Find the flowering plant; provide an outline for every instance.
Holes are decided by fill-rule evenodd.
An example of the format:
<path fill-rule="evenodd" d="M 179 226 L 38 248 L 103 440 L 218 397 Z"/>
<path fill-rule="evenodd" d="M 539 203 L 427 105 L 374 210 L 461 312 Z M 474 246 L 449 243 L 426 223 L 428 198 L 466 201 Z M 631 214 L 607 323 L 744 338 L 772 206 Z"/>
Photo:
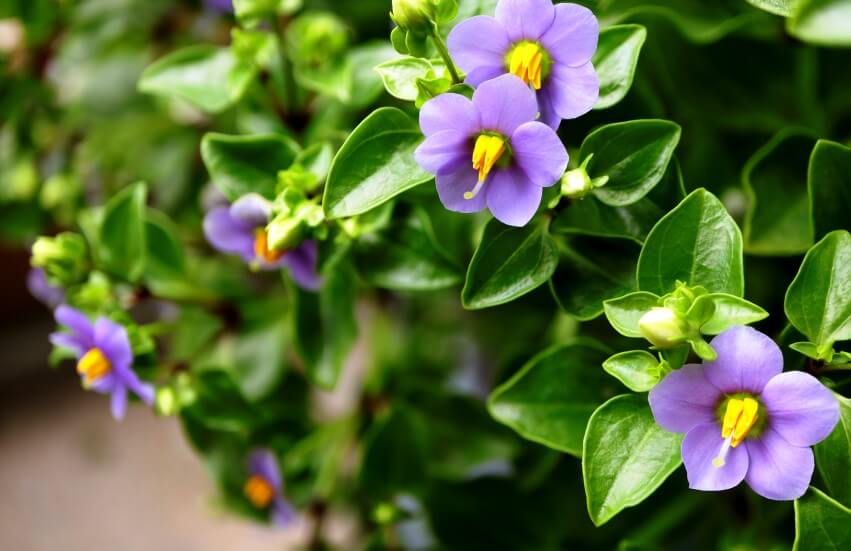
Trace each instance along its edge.
<path fill-rule="evenodd" d="M 99 0 L 39 9 L 27 2 L 0 12 L 0 71 L 10 94 L 0 105 L 0 226 L 4 239 L 31 246 L 28 287 L 56 317 L 52 363 L 77 369 L 83 389 L 107 395 L 116 420 L 143 408 L 178 419 L 196 452 L 209 464 L 221 504 L 237 514 L 284 529 L 307 522 L 308 548 L 374 549 L 743 548 L 851 549 L 851 377 L 851 104 L 848 100 L 851 24 L 847 0 L 759 0 L 711 2 L 500 0 L 286 0 L 124 1 L 120 13 Z M 342 517 L 357 527 L 346 541 L 336 541 L 332 527 Z"/>

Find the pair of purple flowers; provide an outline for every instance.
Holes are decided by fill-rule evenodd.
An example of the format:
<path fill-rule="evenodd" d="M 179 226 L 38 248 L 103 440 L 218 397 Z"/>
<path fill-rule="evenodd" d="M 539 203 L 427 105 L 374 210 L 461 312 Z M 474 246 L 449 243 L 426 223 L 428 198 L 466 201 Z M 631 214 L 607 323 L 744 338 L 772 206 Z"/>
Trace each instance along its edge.
<path fill-rule="evenodd" d="M 682 455 L 691 489 L 717 491 L 735 487 L 744 480 L 758 494 L 771 500 L 790 500 L 799 498 L 805 493 L 813 475 L 814 457 L 810 447 L 825 439 L 833 430 L 839 419 L 839 405 L 832 393 L 811 375 L 795 371 L 783 373 L 783 359 L 780 349 L 769 337 L 749 327 L 735 327 L 715 337 L 711 343 L 718 355 L 717 360 L 699 365 L 688 365 L 672 372 L 650 391 L 649 402 L 656 422 L 668 431 L 686 434 L 682 446 Z"/>
<path fill-rule="evenodd" d="M 466 82 L 477 88 L 471 102 L 459 94 L 444 94 L 425 103 L 420 114 L 420 126 L 427 139 L 416 151 L 416 160 L 426 170 L 435 174 L 438 193 L 444 206 L 450 210 L 465 213 L 478 212 L 487 207 L 496 218 L 508 225 L 523 226 L 531 220 L 540 205 L 543 189 L 559 180 L 567 166 L 568 154 L 555 132 L 562 119 L 575 118 L 589 111 L 598 100 L 599 84 L 591 59 L 597 47 L 599 25 L 591 10 L 575 4 L 552 4 L 551 0 L 499 0 L 494 17 L 478 16 L 463 22 L 453 29 L 448 38 L 448 47 L 452 57 L 467 74 Z"/>

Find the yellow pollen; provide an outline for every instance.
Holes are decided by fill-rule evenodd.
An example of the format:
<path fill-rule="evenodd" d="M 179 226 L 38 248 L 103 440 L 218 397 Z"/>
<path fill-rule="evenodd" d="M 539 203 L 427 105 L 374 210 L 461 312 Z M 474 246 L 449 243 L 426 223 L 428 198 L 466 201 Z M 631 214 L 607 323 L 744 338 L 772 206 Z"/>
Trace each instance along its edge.
<path fill-rule="evenodd" d="M 77 372 L 84 377 L 84 381 L 87 386 L 92 384 L 106 375 L 111 372 L 111 364 L 103 352 L 97 348 L 92 348 L 85 353 L 79 360 L 77 364 Z"/>
<path fill-rule="evenodd" d="M 536 90 L 542 89 L 542 77 L 544 54 L 542 50 L 538 44 L 531 42 L 525 42 L 517 45 L 511 53 L 509 60 L 509 72 L 517 76 Z"/>
<path fill-rule="evenodd" d="M 262 227 L 255 232 L 254 251 L 256 256 L 261 259 L 270 264 L 280 260 L 285 255 L 286 251 L 280 250 L 273 250 L 268 247 L 268 236 L 266 231 Z"/>
<path fill-rule="evenodd" d="M 275 495 L 275 490 L 264 478 L 258 475 L 252 475 L 246 482 L 243 489 L 246 496 L 253 506 L 259 509 L 266 508 L 271 502 Z"/>

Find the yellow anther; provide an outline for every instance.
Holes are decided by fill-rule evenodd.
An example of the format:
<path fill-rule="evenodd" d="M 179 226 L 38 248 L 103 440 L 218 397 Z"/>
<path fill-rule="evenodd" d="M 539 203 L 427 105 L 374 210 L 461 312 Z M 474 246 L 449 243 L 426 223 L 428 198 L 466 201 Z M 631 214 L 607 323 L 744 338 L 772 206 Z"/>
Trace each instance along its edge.
<path fill-rule="evenodd" d="M 524 42 L 517 45 L 510 54 L 508 66 L 509 66 L 509 72 L 517 76 L 536 90 L 542 89 L 542 75 L 544 63 L 544 52 L 538 44 L 531 42 Z"/>
<path fill-rule="evenodd" d="M 284 256 L 286 251 L 280 250 L 273 250 L 268 247 L 268 236 L 266 231 L 262 227 L 255 232 L 254 251 L 256 256 L 261 259 L 270 264 L 279 260 Z"/>
<path fill-rule="evenodd" d="M 483 134 L 477 138 L 474 149 L 473 156 L 473 168 L 479 171 L 479 182 L 485 180 L 496 163 L 501 157 L 505 150 L 505 142 L 503 137 Z"/>
<path fill-rule="evenodd" d="M 246 482 L 243 489 L 246 496 L 253 506 L 260 509 L 266 508 L 275 497 L 275 491 L 271 484 L 262 477 L 258 475 L 252 475 Z"/>
<path fill-rule="evenodd" d="M 731 443 L 731 447 L 736 447 L 742 442 L 756 422 L 758 418 L 758 402 L 749 396 L 742 399 L 730 399 L 727 404 L 722 427 L 722 437 L 727 438 L 732 435 Z"/>
<path fill-rule="evenodd" d="M 737 399 L 730 399 L 727 404 L 725 415 L 723 420 L 722 431 L 722 437 L 726 438 L 733 432 L 736 427 L 737 422 L 742 412 L 744 405 L 743 400 Z"/>
<path fill-rule="evenodd" d="M 84 377 L 85 384 L 90 385 L 111 372 L 111 364 L 103 352 L 97 348 L 92 348 L 85 353 L 79 360 L 77 364 L 77 372 Z"/>

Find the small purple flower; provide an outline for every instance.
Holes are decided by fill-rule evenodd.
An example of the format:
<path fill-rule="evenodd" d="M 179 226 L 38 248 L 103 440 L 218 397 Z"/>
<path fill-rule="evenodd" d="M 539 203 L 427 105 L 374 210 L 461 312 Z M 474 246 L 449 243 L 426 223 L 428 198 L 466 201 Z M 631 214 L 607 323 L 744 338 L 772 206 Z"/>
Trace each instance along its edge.
<path fill-rule="evenodd" d="M 448 48 L 454 61 L 467 73 L 466 82 L 475 87 L 486 81 L 507 73 L 515 74 L 536 91 L 542 122 L 557 129 L 562 119 L 572 119 L 587 113 L 597 101 L 599 92 L 599 80 L 590 60 L 597 48 L 599 25 L 595 16 L 588 8 L 570 3 L 553 5 L 551 0 L 500 0 L 496 8 L 495 17 L 479 16 L 468 19 L 455 27 L 448 37 Z"/>
<path fill-rule="evenodd" d="M 206 7 L 210 10 L 219 12 L 224 13 L 233 13 L 234 9 L 233 7 L 232 0 L 205 0 L 204 2 Z"/>
<path fill-rule="evenodd" d="M 143 401 L 149 405 L 153 404 L 155 391 L 152 385 L 142 382 L 132 369 L 133 355 L 127 332 L 124 327 L 105 317 L 98 318 L 94 324 L 81 312 L 66 305 L 60 305 L 54 312 L 56 322 L 70 329 L 70 333 L 58 332 L 51 334 L 50 339 L 53 345 L 73 350 L 78 358 L 77 369 L 85 387 L 99 393 L 111 394 L 111 408 L 113 416 L 116 420 L 122 420 L 126 411 L 128 395 L 128 390 L 132 391 Z"/>
<path fill-rule="evenodd" d="M 33 268 L 28 272 L 26 284 L 31 295 L 52 310 L 65 301 L 65 295 L 63 289 L 50 285 L 42 268 Z"/>
<path fill-rule="evenodd" d="M 274 453 L 267 449 L 261 449 L 251 452 L 248 461 L 248 478 L 245 483 L 243 489 L 245 496 L 253 506 L 259 509 L 269 509 L 271 523 L 283 527 L 287 526 L 295 520 L 296 514 L 295 509 L 283 498 L 283 480 Z"/>
<path fill-rule="evenodd" d="M 287 251 L 269 250 L 268 239 L 265 228 L 269 220 L 272 208 L 271 203 L 258 194 L 248 194 L 239 199 L 229 207 L 217 207 L 206 214 L 204 221 L 204 230 L 207 240 L 219 251 L 240 256 L 253 267 L 266 270 L 276 270 L 285 267 L 298 285 L 305 289 L 316 290 L 321 286 L 321 281 L 316 271 L 318 256 L 317 243 L 311 240 L 304 241 L 295 248 Z"/>
<path fill-rule="evenodd" d="M 459 94 L 443 94 L 427 102 L 420 111 L 420 126 L 427 139 L 415 151 L 416 161 L 426 170 L 436 175 L 437 191 L 444 206 L 449 210 L 465 213 L 478 212 L 487 207 L 496 218 L 507 225 L 522 226 L 529 222 L 540 205 L 543 189 L 556 183 L 563 174 L 568 162 L 568 153 L 555 132 L 549 127 L 536 121 L 537 107 L 534 93 L 515 75 L 504 75 L 482 84 L 474 93 L 472 101 Z"/>
<path fill-rule="evenodd" d="M 691 489 L 717 491 L 732 488 L 744 480 L 758 494 L 771 500 L 794 500 L 804 494 L 811 480 L 814 467 L 812 447 L 831 433 L 839 419 L 839 405 L 833 394 L 811 375 L 797 371 L 782 373 L 783 361 L 780 349 L 769 337 L 749 327 L 734 327 L 715 337 L 711 343 L 718 355 L 717 360 L 700 365 L 691 364 L 672 372 L 650 392 L 649 401 L 656 422 L 667 430 L 686 434 L 682 446 L 682 455 Z"/>

